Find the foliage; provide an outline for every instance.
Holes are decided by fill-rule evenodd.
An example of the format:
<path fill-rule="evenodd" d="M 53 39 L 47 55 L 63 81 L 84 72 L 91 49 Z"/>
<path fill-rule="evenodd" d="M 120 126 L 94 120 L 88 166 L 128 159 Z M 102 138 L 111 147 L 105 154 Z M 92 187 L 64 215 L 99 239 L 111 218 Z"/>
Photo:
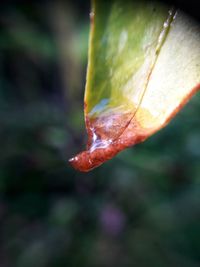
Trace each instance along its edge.
<path fill-rule="evenodd" d="M 138 1 L 127 0 L 125 3 L 121 0 L 100 1 L 94 0 L 92 6 L 88 64 L 84 104 L 85 117 L 88 140 L 86 150 L 73 157 L 70 162 L 74 168 L 80 171 L 90 171 L 126 148 L 143 141 L 166 125 L 200 87 L 200 25 L 180 10 L 156 2 Z"/>
<path fill-rule="evenodd" d="M 178 266 L 195 267 L 199 265 L 200 230 L 199 226 L 200 212 L 200 168 L 199 164 L 200 156 L 200 127 L 199 123 L 200 99 L 198 93 L 169 126 L 144 143 L 120 154 L 112 161 L 88 174 L 77 173 L 67 163 L 68 157 L 73 153 L 77 152 L 82 144 L 83 124 L 82 103 L 87 54 L 88 22 L 88 6 L 82 2 L 82 6 L 75 2 L 70 4 L 57 1 L 50 3 L 45 1 L 37 2 L 1 6 L 0 59 L 0 137 L 1 152 L 0 161 L 0 267 L 29 267 L 33 266 L 44 267 L 53 267 L 68 266 L 72 267 L 125 266 L 163 266 Z"/>

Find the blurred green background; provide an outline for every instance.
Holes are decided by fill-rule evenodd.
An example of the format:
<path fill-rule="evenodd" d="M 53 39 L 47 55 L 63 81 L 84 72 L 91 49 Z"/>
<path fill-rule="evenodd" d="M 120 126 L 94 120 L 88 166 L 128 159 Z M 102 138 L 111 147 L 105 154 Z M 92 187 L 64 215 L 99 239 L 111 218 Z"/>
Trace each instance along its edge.
<path fill-rule="evenodd" d="M 0 145 L 1 149 L 0 160 L 0 267 L 127 267 L 167 266 L 195 267 L 200 266 L 200 127 L 199 119 L 200 113 L 200 97 L 198 93 L 169 125 L 144 143 L 140 144 L 121 153 L 115 158 L 102 166 L 87 174 L 81 174 L 70 167 L 67 160 L 82 149 L 86 141 L 83 112 L 83 99 L 86 69 L 89 26 L 90 1 L 46 1 L 19 1 L 2 3 L 0 10 Z"/>

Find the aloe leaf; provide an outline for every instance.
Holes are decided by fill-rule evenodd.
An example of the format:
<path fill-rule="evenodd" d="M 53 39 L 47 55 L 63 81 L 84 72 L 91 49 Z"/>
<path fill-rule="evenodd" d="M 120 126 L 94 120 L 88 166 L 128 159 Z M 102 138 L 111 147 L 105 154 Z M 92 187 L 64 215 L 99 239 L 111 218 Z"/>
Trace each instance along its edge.
<path fill-rule="evenodd" d="M 166 125 L 187 101 L 200 87 L 200 28 L 198 23 L 194 21 L 179 10 L 155 2 L 131 0 L 126 1 L 120 0 L 94 0 L 91 13 L 91 25 L 87 79 L 85 93 L 85 118 L 88 137 L 87 149 L 69 161 L 75 168 L 81 171 L 88 171 L 98 166 L 115 155 L 122 150 L 144 140 L 158 130 Z"/>

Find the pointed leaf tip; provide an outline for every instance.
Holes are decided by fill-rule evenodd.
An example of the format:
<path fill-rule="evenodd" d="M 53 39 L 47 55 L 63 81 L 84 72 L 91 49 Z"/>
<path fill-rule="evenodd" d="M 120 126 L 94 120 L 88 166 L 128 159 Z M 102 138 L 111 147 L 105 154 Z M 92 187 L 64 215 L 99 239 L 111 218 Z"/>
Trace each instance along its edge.
<path fill-rule="evenodd" d="M 166 125 L 200 87 L 200 28 L 199 24 L 183 13 L 160 4 L 156 2 L 111 0 L 107 1 L 95 0 L 93 4 L 91 19 L 91 25 L 88 66 L 84 105 L 86 126 L 88 135 L 88 141 L 87 150 L 70 159 L 70 163 L 75 169 L 86 172 L 100 165 L 111 158 L 124 149 L 143 141 L 151 135 Z"/>

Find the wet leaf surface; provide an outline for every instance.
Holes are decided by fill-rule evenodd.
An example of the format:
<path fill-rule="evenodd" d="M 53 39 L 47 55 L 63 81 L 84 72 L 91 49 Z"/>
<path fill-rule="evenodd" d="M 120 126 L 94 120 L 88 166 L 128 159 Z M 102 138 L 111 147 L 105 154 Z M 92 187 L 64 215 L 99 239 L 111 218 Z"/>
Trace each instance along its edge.
<path fill-rule="evenodd" d="M 200 87 L 200 25 L 179 10 L 153 2 L 112 0 L 108 1 L 101 1 L 95 0 L 93 4 L 91 15 L 91 26 L 89 56 L 85 97 L 85 118 L 88 137 L 87 150 L 79 154 L 70 160 L 73 167 L 81 171 L 88 171 L 100 165 L 107 160 L 113 157 L 122 150 L 143 141 L 151 135 L 166 125 L 171 119 Z"/>

